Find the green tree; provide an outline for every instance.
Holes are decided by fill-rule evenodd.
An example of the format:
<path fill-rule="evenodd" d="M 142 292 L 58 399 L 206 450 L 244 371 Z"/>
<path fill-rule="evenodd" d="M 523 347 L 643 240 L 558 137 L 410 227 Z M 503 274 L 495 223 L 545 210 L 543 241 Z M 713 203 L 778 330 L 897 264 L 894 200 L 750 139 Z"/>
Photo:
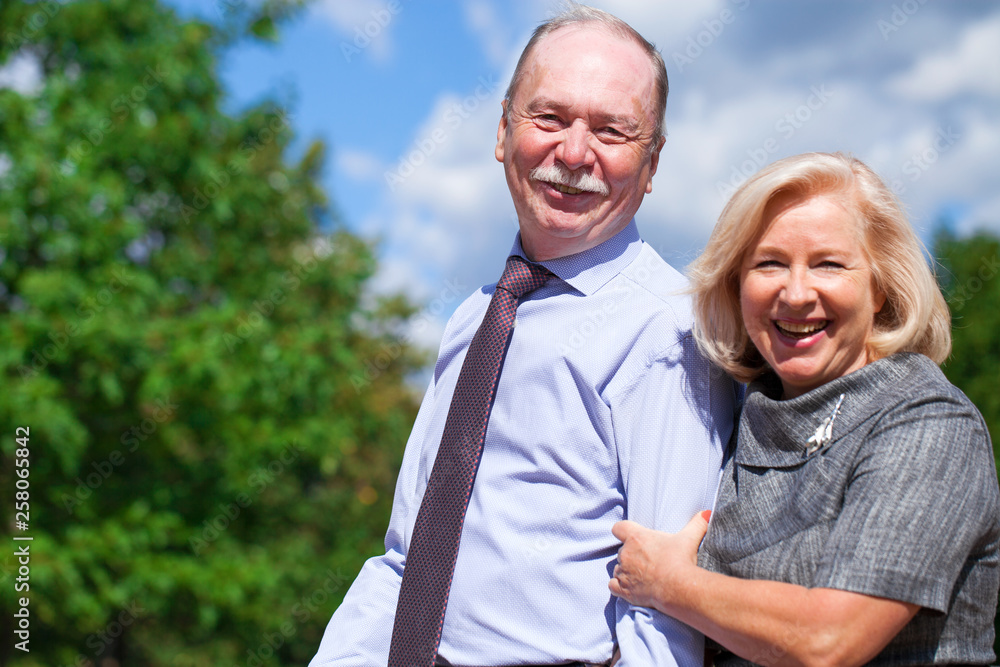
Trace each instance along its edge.
<path fill-rule="evenodd" d="M 968 396 L 981 411 L 991 435 L 995 458 L 1000 462 L 1000 392 L 996 391 L 1000 374 L 1000 337 L 996 334 L 1000 327 L 1000 238 L 983 232 L 967 238 L 959 238 L 945 229 L 936 235 L 933 253 L 941 264 L 940 281 L 952 312 L 953 352 L 943 367 L 946 376 Z M 1000 656 L 1000 606 L 998 606 L 995 650 Z"/>
<path fill-rule="evenodd" d="M 324 147 L 314 143 L 296 165 L 284 156 L 294 133 L 288 111 L 272 101 L 232 116 L 222 112 L 215 56 L 239 35 L 273 40 L 277 22 L 295 3 L 225 1 L 226 25 L 182 20 L 155 0 L 0 3 L 0 66 L 20 59 L 39 63 L 42 74 L 36 91 L 0 90 L 0 494 L 4 497 L 0 535 L 6 545 L 30 545 L 30 591 L 14 592 L 18 565 L 11 546 L 0 557 L 1 661 L 29 665 L 100 665 L 109 657 L 124 665 L 304 664 L 317 648 L 322 630 L 364 558 L 378 551 L 390 506 L 394 477 L 416 405 L 403 379 L 426 362 L 398 333 L 413 308 L 402 299 L 371 300 L 365 285 L 375 268 L 372 248 L 337 225 L 318 181 Z M 30 517 L 14 517 L 17 448 L 28 449 Z M 29 599 L 30 654 L 13 647 L 20 596 Z M 31 429 L 19 448 L 16 428 Z M 12 542 L 12 533 L 33 541 Z"/>
<path fill-rule="evenodd" d="M 1000 328 L 1000 238 L 984 232 L 965 238 L 958 238 L 948 231 L 940 231 L 936 237 L 933 251 L 941 266 L 940 281 L 952 314 L 953 328 L 953 352 L 942 368 L 950 380 L 965 392 L 981 411 L 989 428 L 995 451 L 1000 461 L 1000 394 L 997 390 L 997 381 L 1000 376 L 1000 338 L 996 333 Z"/>

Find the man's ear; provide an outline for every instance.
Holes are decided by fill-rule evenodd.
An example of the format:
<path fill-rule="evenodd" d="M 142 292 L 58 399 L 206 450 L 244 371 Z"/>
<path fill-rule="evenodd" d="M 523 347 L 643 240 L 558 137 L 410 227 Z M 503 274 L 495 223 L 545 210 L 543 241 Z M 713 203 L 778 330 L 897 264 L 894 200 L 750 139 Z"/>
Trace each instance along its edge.
<path fill-rule="evenodd" d="M 657 170 L 660 153 L 665 143 L 665 137 L 660 137 L 656 147 L 652 150 L 650 158 L 650 169 L 645 192 L 648 194 L 652 192 L 652 179 Z"/>
<path fill-rule="evenodd" d="M 495 149 L 495 156 L 498 162 L 504 163 L 504 143 L 507 126 L 507 109 L 508 101 L 505 100 L 501 102 L 502 111 L 497 133 L 497 143 Z"/>

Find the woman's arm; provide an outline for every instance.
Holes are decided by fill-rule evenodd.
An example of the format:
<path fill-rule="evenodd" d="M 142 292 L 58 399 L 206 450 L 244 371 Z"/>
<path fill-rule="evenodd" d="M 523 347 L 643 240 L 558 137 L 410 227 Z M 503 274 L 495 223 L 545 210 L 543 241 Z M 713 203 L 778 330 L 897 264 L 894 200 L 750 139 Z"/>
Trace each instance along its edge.
<path fill-rule="evenodd" d="M 707 511 L 696 515 L 680 533 L 670 534 L 651 530 L 629 521 L 618 522 L 612 531 L 623 543 L 609 588 L 613 594 L 637 605 L 654 608 L 692 626 L 741 657 L 763 665 L 860 665 L 874 658 L 917 613 L 919 605 L 829 588 L 809 588 L 780 582 L 742 579 L 711 572 L 697 566 L 697 549 L 707 529 Z"/>

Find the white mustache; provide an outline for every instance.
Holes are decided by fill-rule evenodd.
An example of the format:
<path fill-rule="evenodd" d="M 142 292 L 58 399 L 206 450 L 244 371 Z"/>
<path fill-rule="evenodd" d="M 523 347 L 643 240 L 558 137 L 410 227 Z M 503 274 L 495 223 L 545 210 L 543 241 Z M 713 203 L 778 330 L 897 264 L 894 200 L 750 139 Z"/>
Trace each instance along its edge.
<path fill-rule="evenodd" d="M 606 197 L 610 194 L 609 186 L 591 173 L 581 172 L 575 173 L 560 164 L 556 163 L 552 165 L 536 167 L 530 171 L 529 175 L 532 179 L 561 185 L 599 194 Z"/>

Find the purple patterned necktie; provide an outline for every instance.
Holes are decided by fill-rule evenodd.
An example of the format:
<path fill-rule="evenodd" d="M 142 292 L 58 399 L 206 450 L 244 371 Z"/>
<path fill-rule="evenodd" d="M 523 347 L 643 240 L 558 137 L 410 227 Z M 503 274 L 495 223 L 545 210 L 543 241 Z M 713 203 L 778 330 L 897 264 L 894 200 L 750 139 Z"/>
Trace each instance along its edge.
<path fill-rule="evenodd" d="M 513 254 L 508 260 L 483 320 L 470 345 L 459 376 L 447 417 L 441 442 L 417 517 L 404 568 L 392 636 L 388 663 L 389 667 L 433 667 L 436 658 L 465 515 L 482 452 L 487 425 L 506 351 L 511 338 L 516 308 L 521 297 L 541 286 L 552 273 Z"/>

